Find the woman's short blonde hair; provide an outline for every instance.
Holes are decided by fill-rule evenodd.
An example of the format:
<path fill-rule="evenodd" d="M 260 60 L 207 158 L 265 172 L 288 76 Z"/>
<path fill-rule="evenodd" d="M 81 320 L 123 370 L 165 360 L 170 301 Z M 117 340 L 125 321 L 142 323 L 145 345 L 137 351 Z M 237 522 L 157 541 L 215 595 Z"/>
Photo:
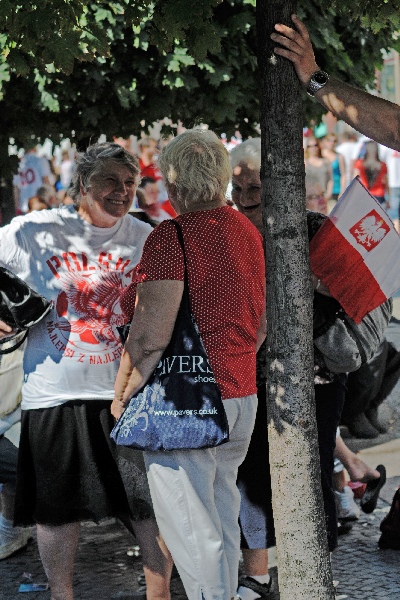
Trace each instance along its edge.
<path fill-rule="evenodd" d="M 240 164 L 244 164 L 251 170 L 260 171 L 261 167 L 261 138 L 251 138 L 236 146 L 230 153 L 230 161 L 232 170 Z"/>
<path fill-rule="evenodd" d="M 207 204 L 219 200 L 223 201 L 230 177 L 229 155 L 223 144 L 213 131 L 202 129 L 192 129 L 180 134 L 168 143 L 162 151 L 159 158 L 159 167 L 166 183 L 174 185 L 176 190 L 176 201 L 187 208 L 193 205 Z"/>

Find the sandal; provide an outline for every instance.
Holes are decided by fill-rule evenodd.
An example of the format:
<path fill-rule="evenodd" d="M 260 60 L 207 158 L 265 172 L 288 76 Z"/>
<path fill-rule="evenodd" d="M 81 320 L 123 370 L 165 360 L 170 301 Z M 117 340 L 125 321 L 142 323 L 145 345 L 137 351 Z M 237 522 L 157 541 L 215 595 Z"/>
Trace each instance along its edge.
<path fill-rule="evenodd" d="M 372 513 L 375 509 L 378 501 L 379 493 L 386 481 L 386 470 L 383 465 L 379 465 L 375 468 L 380 474 L 380 478 L 372 480 L 368 482 L 364 493 L 360 501 L 360 506 L 364 513 Z"/>
<path fill-rule="evenodd" d="M 260 598 L 269 598 L 270 589 L 272 584 L 272 580 L 271 577 L 268 583 L 260 583 L 250 576 L 243 575 L 239 577 L 238 587 L 245 587 L 253 591 L 258 594 Z"/>

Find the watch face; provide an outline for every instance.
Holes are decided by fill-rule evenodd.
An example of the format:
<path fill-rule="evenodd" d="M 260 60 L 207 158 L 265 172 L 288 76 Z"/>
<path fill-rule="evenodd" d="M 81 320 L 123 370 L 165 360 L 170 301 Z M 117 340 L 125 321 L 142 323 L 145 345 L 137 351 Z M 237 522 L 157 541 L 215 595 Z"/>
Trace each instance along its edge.
<path fill-rule="evenodd" d="M 313 79 L 316 83 L 320 84 L 324 84 L 326 83 L 328 79 L 326 74 L 320 70 L 313 75 Z"/>

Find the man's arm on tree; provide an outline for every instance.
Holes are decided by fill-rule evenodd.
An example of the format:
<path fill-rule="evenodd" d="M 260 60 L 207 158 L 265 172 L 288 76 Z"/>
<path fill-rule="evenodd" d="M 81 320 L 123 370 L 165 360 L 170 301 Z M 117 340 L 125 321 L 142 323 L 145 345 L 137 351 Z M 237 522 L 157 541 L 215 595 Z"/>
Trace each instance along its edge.
<path fill-rule="evenodd" d="M 370 94 L 362 90 L 349 85 L 339 80 L 331 78 L 324 88 L 316 92 L 315 96 L 318 101 L 340 119 L 352 126 L 356 130 L 377 142 L 396 150 L 400 150 L 400 107 L 382 98 Z"/>
<path fill-rule="evenodd" d="M 316 99 L 328 110 L 360 132 L 380 143 L 393 149 L 400 150 L 400 107 L 382 98 L 370 94 L 334 78 L 330 78 L 326 85 L 315 93 Z M 272 40 L 281 45 L 273 49 L 275 53 L 291 61 L 302 84 L 306 88 L 312 74 L 320 69 L 316 62 L 310 38 L 306 27 L 295 14 L 291 16 L 296 29 L 280 24 L 275 25 L 276 32 L 271 35 Z"/>

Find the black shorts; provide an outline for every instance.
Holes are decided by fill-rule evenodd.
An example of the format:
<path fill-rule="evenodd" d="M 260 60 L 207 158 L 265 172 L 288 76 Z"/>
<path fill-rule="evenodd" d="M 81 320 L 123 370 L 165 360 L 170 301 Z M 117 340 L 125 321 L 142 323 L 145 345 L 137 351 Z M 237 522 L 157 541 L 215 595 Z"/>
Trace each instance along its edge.
<path fill-rule="evenodd" d="M 111 401 L 88 401 L 74 400 L 55 407 L 22 411 L 15 509 L 15 524 L 25 526 L 37 523 L 51 525 L 59 525 L 87 520 L 97 522 L 106 517 L 117 517 L 132 531 L 131 521 L 150 518 L 154 516 L 141 452 L 116 446 L 109 435 L 114 423 L 110 410 Z"/>

